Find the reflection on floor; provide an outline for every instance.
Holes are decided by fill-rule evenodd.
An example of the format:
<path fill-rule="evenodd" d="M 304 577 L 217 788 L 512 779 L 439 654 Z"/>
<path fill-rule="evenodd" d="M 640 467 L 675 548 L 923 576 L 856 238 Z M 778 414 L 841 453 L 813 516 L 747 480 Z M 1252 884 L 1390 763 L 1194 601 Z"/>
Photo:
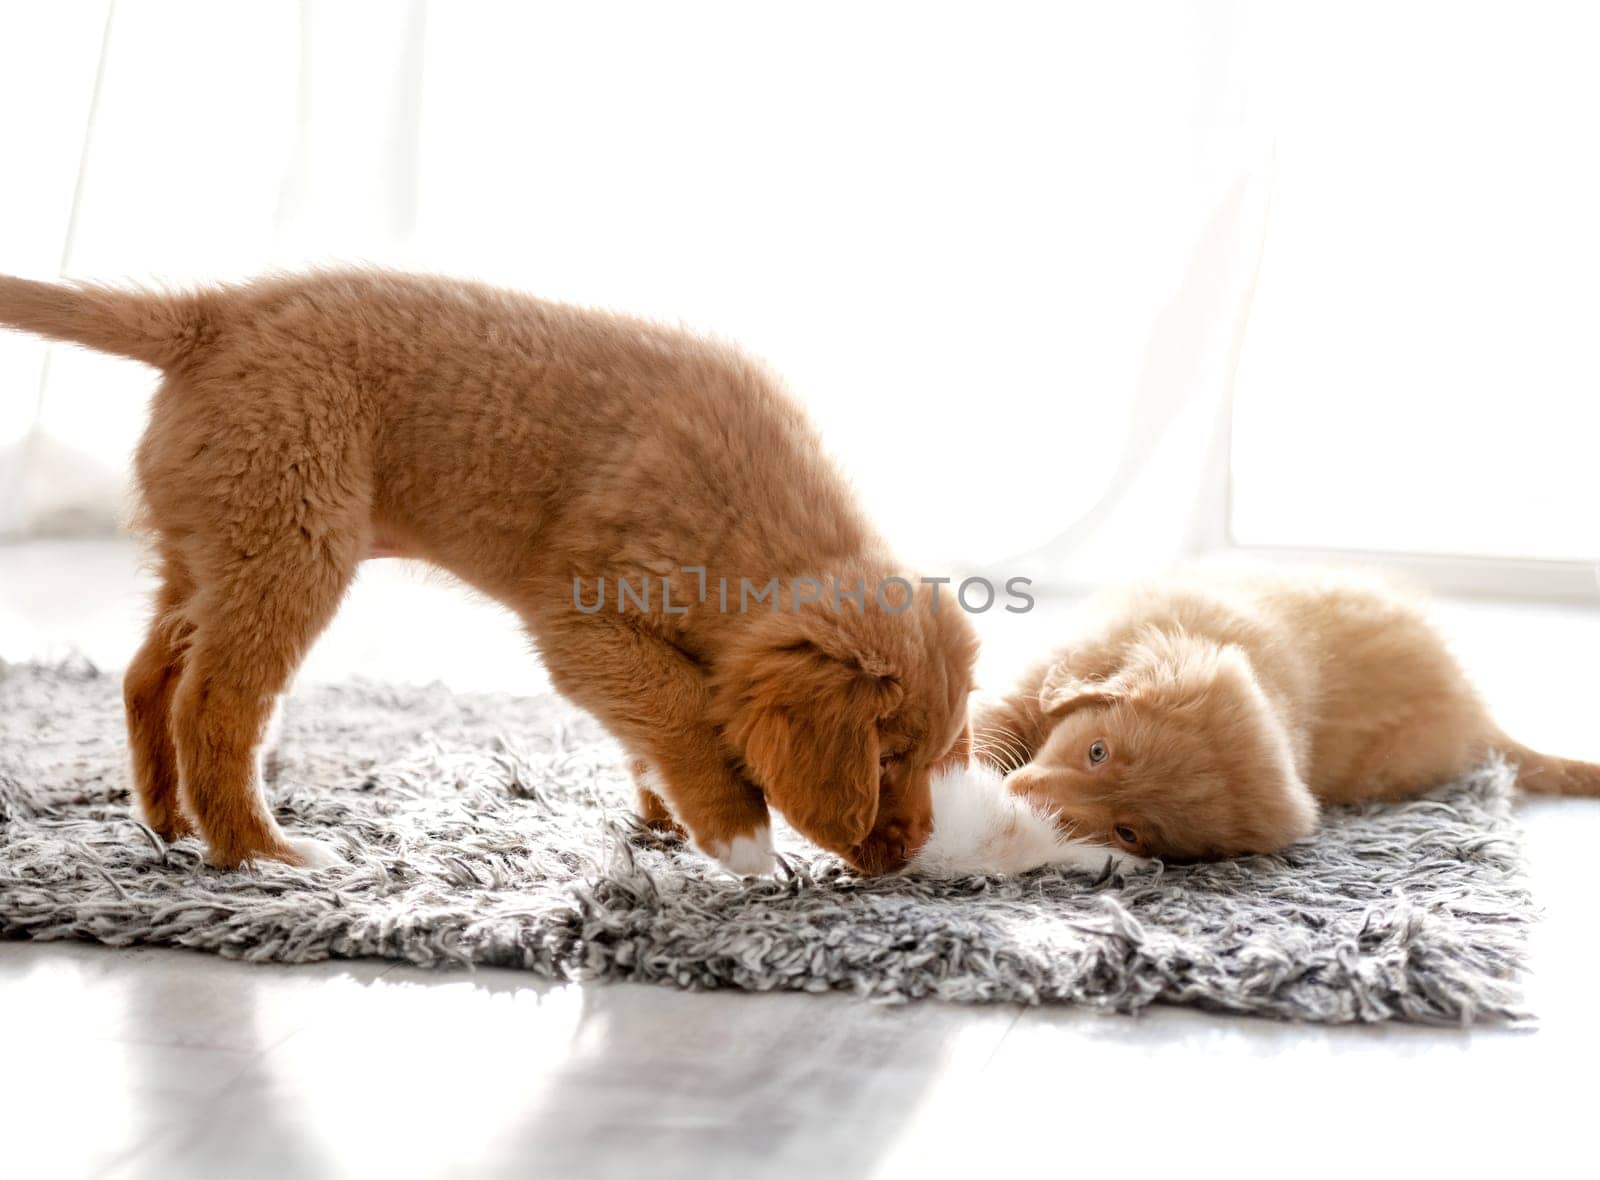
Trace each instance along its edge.
<path fill-rule="evenodd" d="M 1248 1175 L 1279 1167 L 1299 1175 L 1593 1174 L 1593 1056 L 1600 1047 L 1600 1008 L 1591 1000 L 1600 974 L 1600 892 L 1586 866 L 1600 839 L 1600 802 L 1532 800 L 1521 807 L 1544 921 L 1538 932 L 1531 1000 L 1542 1021 L 1534 1030 L 1326 1029 L 1160 1010 L 1133 1019 L 1074 1010 L 922 1005 L 887 1010 L 840 996 L 689 994 L 642 986 L 555 986 L 504 970 L 442 975 L 368 961 L 289 967 L 249 965 L 183 952 L 0 942 L 0 1177 L 153 1176 L 538 1175 L 552 1177 L 913 1177 L 1158 1170 L 1189 1176 Z M 442 679 L 461 689 L 541 690 L 537 663 L 503 611 L 394 563 L 369 563 L 338 621 L 313 653 L 302 678 Z M 1511 732 L 1534 746 L 1600 759 L 1591 670 L 1600 664 L 1600 611 L 1445 603 L 1439 617 Z M 36 544 L 0 548 L 0 659 L 53 658 L 76 648 L 107 668 L 121 666 L 136 645 L 144 607 L 136 557 L 125 544 Z M 1032 615 L 985 618 L 984 678 L 993 685 L 1049 638 L 1049 607 Z"/>

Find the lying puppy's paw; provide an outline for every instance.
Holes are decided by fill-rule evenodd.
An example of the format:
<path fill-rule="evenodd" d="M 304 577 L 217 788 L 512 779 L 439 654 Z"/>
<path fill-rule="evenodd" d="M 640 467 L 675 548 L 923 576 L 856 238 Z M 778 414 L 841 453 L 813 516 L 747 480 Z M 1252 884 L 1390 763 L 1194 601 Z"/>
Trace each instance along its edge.
<path fill-rule="evenodd" d="M 763 826 L 753 832 L 735 837 L 730 841 L 709 843 L 700 849 L 730 873 L 740 877 L 761 876 L 770 873 L 776 865 L 770 826 Z"/>
<path fill-rule="evenodd" d="M 1089 859 L 1103 866 L 1106 860 L 1110 860 L 1113 871 L 1119 875 L 1136 872 L 1147 868 L 1154 862 L 1150 859 L 1107 846 L 1105 847 L 1092 847 L 1085 851 L 1092 851 L 1095 855 Z"/>
<path fill-rule="evenodd" d="M 347 867 L 348 863 L 329 844 L 312 838 L 289 838 L 286 842 L 297 858 L 296 866 L 312 871 Z"/>

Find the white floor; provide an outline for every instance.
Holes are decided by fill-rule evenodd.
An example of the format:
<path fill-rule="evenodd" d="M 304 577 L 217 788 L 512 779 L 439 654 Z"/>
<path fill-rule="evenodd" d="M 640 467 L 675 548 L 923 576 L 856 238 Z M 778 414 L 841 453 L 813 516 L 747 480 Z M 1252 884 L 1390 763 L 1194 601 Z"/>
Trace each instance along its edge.
<path fill-rule="evenodd" d="M 1530 1001 L 1542 1019 L 1530 1030 L 1300 1027 L 1163 1008 L 1133 1019 L 1070 1009 L 968 1008 L 930 1004 L 888 1010 L 838 996 L 690 994 L 643 986 L 553 986 L 510 971 L 438 974 L 367 961 L 296 968 L 246 965 L 186 952 L 0 942 L 0 1177 L 450 1176 L 836 1178 L 1158 1172 L 1171 1175 L 1600 1176 L 1594 1121 L 1600 1029 L 1600 888 L 1588 864 L 1600 842 L 1600 801 L 1530 801 L 1521 806 L 1537 893 L 1547 915 L 1537 934 Z M 544 679 L 502 611 L 391 563 L 372 563 L 302 678 L 442 679 L 458 687 L 540 691 Z M 1593 670 L 1600 665 L 1600 610 L 1442 603 L 1439 616 L 1511 731 L 1532 745 L 1600 760 Z M 134 554 L 125 544 L 36 544 L 0 548 L 0 659 L 55 658 L 75 648 L 109 669 L 122 665 L 138 641 L 144 603 Z M 992 684 L 1049 636 L 1048 612 L 987 620 L 984 672 Z"/>

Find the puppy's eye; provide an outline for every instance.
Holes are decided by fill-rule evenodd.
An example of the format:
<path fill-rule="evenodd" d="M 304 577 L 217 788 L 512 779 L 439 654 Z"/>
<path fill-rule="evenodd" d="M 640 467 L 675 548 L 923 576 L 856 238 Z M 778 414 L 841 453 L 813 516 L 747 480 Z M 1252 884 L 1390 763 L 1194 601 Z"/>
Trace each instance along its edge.
<path fill-rule="evenodd" d="M 1119 824 L 1114 826 L 1113 833 L 1118 840 L 1128 845 L 1138 845 L 1138 834 L 1134 829 L 1126 825 Z"/>
<path fill-rule="evenodd" d="M 1108 749 L 1104 741 L 1096 740 L 1089 748 L 1088 754 L 1090 763 L 1096 765 L 1103 763 L 1108 757 Z"/>

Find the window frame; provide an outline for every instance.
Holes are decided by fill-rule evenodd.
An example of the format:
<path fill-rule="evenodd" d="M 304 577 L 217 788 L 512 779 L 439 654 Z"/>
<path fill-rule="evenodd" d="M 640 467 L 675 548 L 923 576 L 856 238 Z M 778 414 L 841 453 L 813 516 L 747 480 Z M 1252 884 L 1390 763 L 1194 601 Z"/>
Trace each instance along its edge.
<path fill-rule="evenodd" d="M 1201 548 L 1251 560 L 1289 564 L 1354 564 L 1373 567 L 1413 582 L 1440 596 L 1569 603 L 1600 607 L 1600 562 L 1461 554 L 1436 554 L 1401 550 L 1361 549 L 1240 543 L 1234 531 L 1235 488 L 1233 479 L 1234 395 L 1230 385 L 1219 426 L 1220 437 L 1212 440 L 1213 452 L 1219 456 L 1201 497 L 1208 510 L 1200 516 L 1213 522 L 1205 534 L 1197 538 Z"/>

